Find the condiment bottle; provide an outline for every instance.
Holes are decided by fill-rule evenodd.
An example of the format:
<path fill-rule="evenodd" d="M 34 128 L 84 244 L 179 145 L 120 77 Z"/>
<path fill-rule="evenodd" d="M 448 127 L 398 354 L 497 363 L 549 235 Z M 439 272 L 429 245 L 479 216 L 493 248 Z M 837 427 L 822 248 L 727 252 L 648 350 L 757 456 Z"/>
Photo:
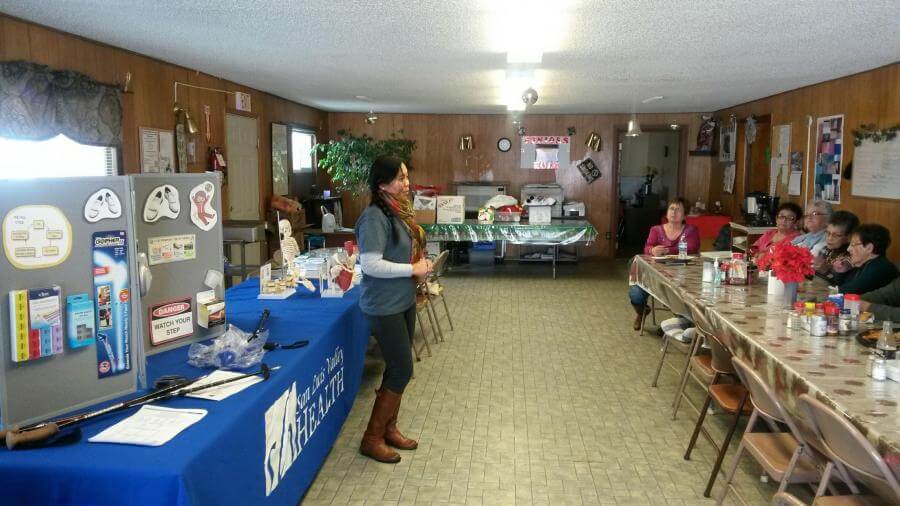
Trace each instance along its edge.
<path fill-rule="evenodd" d="M 842 335 L 847 335 L 851 333 L 853 329 L 852 323 L 853 319 L 851 313 L 849 309 L 843 309 L 839 317 L 839 333 Z"/>
<path fill-rule="evenodd" d="M 856 294 L 845 294 L 843 298 L 844 304 L 844 309 L 850 309 L 851 313 L 851 317 L 858 320 L 860 311 L 860 296 Z"/>
<path fill-rule="evenodd" d="M 891 321 L 884 321 L 883 323 L 881 335 L 876 344 L 876 352 L 878 355 L 886 360 L 893 360 L 896 356 L 896 345 L 892 329 L 893 329 L 893 325 Z"/>
<path fill-rule="evenodd" d="M 839 310 L 837 306 L 832 303 L 825 308 L 826 324 L 826 334 L 829 336 L 837 336 L 839 332 Z"/>

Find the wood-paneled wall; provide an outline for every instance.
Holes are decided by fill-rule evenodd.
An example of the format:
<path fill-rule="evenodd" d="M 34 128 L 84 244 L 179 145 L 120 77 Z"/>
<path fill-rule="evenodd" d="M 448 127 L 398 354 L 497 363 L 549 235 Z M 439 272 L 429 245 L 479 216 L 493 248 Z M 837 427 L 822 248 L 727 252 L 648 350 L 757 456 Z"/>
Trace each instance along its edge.
<path fill-rule="evenodd" d="M 564 188 L 566 200 L 585 201 L 589 219 L 598 231 L 598 240 L 590 247 L 583 250 L 584 255 L 610 257 L 614 255 L 613 241 L 606 238 L 607 231 L 614 237 L 613 221 L 617 212 L 617 194 L 612 171 L 615 148 L 614 138 L 616 130 L 625 130 L 629 116 L 618 114 L 523 115 L 523 124 L 528 135 L 566 135 L 568 127 L 575 127 L 570 156 L 574 162 L 590 156 L 603 172 L 601 178 L 590 184 L 583 179 L 574 164 L 556 171 L 520 169 L 520 145 L 515 126 L 508 115 L 388 114 L 380 114 L 375 125 L 366 125 L 363 113 L 329 113 L 329 138 L 334 138 L 340 129 L 350 129 L 355 135 L 365 133 L 377 138 L 386 138 L 390 133 L 403 129 L 407 138 L 417 140 L 417 148 L 412 157 L 412 183 L 439 185 L 452 194 L 455 190 L 453 183 L 464 181 L 488 181 L 509 183 L 511 195 L 519 197 L 522 184 L 556 182 Z M 710 158 L 685 156 L 683 193 L 692 203 L 699 197 L 706 199 Z M 686 149 L 693 149 L 700 121 L 700 114 L 639 114 L 639 121 L 644 128 L 655 126 L 666 128 L 673 122 L 681 124 Z M 344 197 L 344 224 L 352 224 L 367 200 Z M 602 138 L 602 150 L 594 153 L 584 146 L 586 135 L 595 130 Z M 458 149 L 459 137 L 472 134 L 475 146 L 472 151 L 463 152 Z M 501 136 L 512 140 L 512 149 L 506 153 L 500 152 L 495 145 Z"/>
<path fill-rule="evenodd" d="M 63 69 L 81 72 L 100 82 L 112 84 L 124 84 L 126 73 L 131 72 L 130 92 L 123 95 L 123 137 L 122 156 L 124 173 L 140 172 L 139 126 L 173 130 L 175 121 L 173 109 L 175 81 L 212 88 L 249 93 L 252 98 L 252 116 L 258 119 L 259 135 L 259 162 L 260 212 L 263 217 L 272 191 L 271 172 L 271 122 L 293 122 L 316 126 L 324 133 L 327 114 L 322 111 L 186 68 L 0 14 L 0 60 L 25 60 L 47 65 L 55 69 Z M 202 132 L 195 137 L 197 161 L 188 165 L 191 172 L 205 171 L 208 145 L 225 148 L 225 114 L 232 111 L 233 96 L 221 93 L 178 87 L 178 102 L 188 110 Z M 210 142 L 206 143 L 203 105 L 210 105 Z M 227 212 L 227 202 L 223 202 L 223 210 Z"/>
<path fill-rule="evenodd" d="M 854 158 L 853 131 L 863 124 L 873 123 L 882 129 L 900 123 L 900 64 L 895 63 L 881 68 L 797 89 L 715 112 L 717 117 L 725 118 L 732 114 L 739 118 L 745 118 L 752 114 L 758 116 L 770 114 L 772 127 L 784 124 L 791 124 L 791 151 L 803 151 L 803 185 L 807 180 L 806 166 L 813 170 L 813 159 L 807 164 L 808 156 L 815 156 L 816 117 L 844 114 L 843 152 L 843 168 Z M 863 223 L 879 223 L 891 229 L 892 243 L 888 255 L 894 262 L 900 259 L 900 201 L 852 196 L 852 181 L 841 178 L 841 203 L 834 207 L 856 213 Z M 744 194 L 737 182 L 735 195 L 722 192 L 722 180 L 725 164 L 716 161 L 711 169 L 709 201 L 720 200 L 727 211 L 737 217 L 741 214 L 739 206 Z M 801 196 L 788 197 L 786 186 L 778 185 L 777 193 L 783 200 L 787 199 L 801 204 L 806 188 L 801 189 Z M 744 166 L 738 162 L 736 181 L 744 181 Z M 807 116 L 811 116 L 813 122 L 807 147 Z M 757 133 L 772 136 L 771 130 Z M 776 140 L 771 142 L 774 149 Z M 900 171 L 900 166 L 893 169 Z"/>

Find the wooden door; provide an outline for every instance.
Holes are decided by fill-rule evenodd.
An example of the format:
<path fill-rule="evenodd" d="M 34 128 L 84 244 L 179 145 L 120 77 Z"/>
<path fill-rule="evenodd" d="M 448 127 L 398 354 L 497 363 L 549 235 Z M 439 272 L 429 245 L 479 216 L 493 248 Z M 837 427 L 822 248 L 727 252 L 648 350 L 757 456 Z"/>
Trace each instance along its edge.
<path fill-rule="evenodd" d="M 226 132 L 228 188 L 229 220 L 260 220 L 260 204 L 257 119 L 233 114 L 226 114 Z"/>

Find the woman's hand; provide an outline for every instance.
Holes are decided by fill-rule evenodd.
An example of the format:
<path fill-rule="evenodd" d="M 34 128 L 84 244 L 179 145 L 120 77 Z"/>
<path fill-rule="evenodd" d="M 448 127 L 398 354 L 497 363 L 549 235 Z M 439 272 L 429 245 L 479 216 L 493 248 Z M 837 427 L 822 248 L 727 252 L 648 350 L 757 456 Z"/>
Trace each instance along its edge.
<path fill-rule="evenodd" d="M 426 258 L 422 258 L 417 262 L 413 264 L 413 276 L 417 278 L 423 278 L 431 271 L 432 267 L 432 262 Z"/>
<path fill-rule="evenodd" d="M 852 269 L 852 266 L 848 258 L 842 258 L 835 261 L 832 265 L 832 269 L 836 272 L 840 273 L 844 273 Z"/>
<path fill-rule="evenodd" d="M 859 311 L 862 312 L 866 312 L 870 311 L 871 304 L 867 301 L 861 300 L 859 303 Z"/>
<path fill-rule="evenodd" d="M 651 254 L 654 256 L 662 256 L 667 254 L 669 249 L 665 246 L 659 245 L 651 247 Z"/>

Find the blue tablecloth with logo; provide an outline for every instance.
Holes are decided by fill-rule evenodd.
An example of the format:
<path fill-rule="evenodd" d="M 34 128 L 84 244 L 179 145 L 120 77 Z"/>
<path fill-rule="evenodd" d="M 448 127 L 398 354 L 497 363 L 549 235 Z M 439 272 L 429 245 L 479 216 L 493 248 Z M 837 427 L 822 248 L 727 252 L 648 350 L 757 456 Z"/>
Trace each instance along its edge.
<path fill-rule="evenodd" d="M 269 379 L 220 402 L 186 398 L 173 399 L 159 405 L 176 408 L 203 408 L 209 411 L 206 417 L 159 448 L 89 443 L 85 440 L 132 414 L 134 410 L 102 417 L 82 425 L 84 439 L 75 445 L 17 451 L 0 450 L 0 504 L 159 505 L 296 504 L 313 480 L 337 436 L 358 392 L 370 329 L 358 305 L 358 286 L 339 299 L 323 299 L 302 290 L 288 300 L 257 300 L 258 282 L 255 278 L 226 291 L 228 322 L 252 332 L 264 307 L 271 309 L 269 340 L 288 345 L 301 338 L 311 341 L 306 348 L 269 351 L 263 360 L 270 366 L 281 366 Z M 187 365 L 187 346 L 148 358 L 148 375 L 150 383 L 163 374 L 180 374 L 194 378 L 206 372 Z"/>

